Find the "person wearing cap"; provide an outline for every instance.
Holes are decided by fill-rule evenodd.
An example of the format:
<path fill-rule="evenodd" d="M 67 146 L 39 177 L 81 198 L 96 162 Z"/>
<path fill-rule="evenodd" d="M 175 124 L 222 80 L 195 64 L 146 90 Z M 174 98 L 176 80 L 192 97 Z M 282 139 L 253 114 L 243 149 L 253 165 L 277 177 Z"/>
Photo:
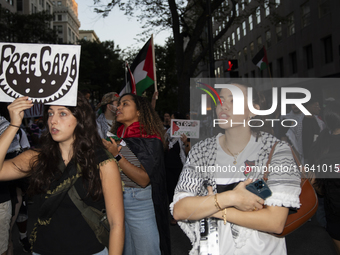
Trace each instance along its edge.
<path fill-rule="evenodd" d="M 97 121 L 98 130 L 100 137 L 105 139 L 107 135 L 106 135 L 108 130 L 109 131 L 114 124 L 115 120 L 115 116 L 119 98 L 119 95 L 115 92 L 111 92 L 104 95 L 101 102 L 101 111 L 102 113 L 98 116 Z"/>

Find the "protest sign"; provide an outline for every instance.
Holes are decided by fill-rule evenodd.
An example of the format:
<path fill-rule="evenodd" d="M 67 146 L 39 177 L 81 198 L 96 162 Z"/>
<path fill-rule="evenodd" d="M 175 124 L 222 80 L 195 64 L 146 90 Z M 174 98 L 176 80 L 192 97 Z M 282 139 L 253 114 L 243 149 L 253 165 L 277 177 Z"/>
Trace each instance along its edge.
<path fill-rule="evenodd" d="M 183 133 L 189 138 L 199 138 L 200 121 L 196 120 L 178 119 L 172 119 L 171 122 L 171 137 L 180 137 Z"/>
<path fill-rule="evenodd" d="M 27 96 L 35 103 L 41 103 L 59 105 L 75 106 L 77 94 L 79 73 L 80 53 L 80 45 L 57 45 L 35 44 L 5 43 L 0 43 L 0 102 L 11 102 L 16 98 L 23 96 Z"/>

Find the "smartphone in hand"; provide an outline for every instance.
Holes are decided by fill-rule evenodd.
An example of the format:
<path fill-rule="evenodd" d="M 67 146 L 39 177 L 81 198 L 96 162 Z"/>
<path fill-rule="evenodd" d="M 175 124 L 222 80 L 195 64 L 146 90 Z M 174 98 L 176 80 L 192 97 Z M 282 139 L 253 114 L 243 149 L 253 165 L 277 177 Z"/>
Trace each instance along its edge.
<path fill-rule="evenodd" d="M 246 189 L 251 192 L 263 199 L 265 199 L 264 200 L 272 195 L 272 193 L 265 181 L 263 179 L 259 179 L 251 183 L 246 186 Z"/>

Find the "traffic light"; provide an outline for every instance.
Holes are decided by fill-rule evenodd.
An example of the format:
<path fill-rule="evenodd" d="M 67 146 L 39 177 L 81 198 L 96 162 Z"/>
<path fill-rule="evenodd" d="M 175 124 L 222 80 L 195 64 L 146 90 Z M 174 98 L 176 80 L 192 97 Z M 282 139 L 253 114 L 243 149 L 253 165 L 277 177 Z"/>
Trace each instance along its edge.
<path fill-rule="evenodd" d="M 237 69 L 238 69 L 238 60 L 236 59 L 232 59 L 225 61 L 225 63 L 224 68 L 226 76 L 227 77 L 233 78 L 237 78 L 239 77 Z"/>

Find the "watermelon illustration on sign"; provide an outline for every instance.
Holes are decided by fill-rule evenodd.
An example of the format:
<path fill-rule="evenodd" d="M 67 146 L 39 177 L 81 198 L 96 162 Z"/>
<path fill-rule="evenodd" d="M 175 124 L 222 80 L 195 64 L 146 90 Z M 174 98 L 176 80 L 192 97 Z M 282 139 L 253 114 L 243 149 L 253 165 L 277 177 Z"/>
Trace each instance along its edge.
<path fill-rule="evenodd" d="M 4 44 L 0 44 L 1 49 L 0 54 L 0 89 L 8 96 L 14 98 L 22 96 L 28 96 L 36 103 L 49 103 L 60 99 L 67 95 L 71 88 L 78 83 L 79 62 L 80 48 L 72 45 L 72 49 L 64 45 L 61 52 L 60 47 L 56 48 L 56 45 L 22 44 Z"/>

